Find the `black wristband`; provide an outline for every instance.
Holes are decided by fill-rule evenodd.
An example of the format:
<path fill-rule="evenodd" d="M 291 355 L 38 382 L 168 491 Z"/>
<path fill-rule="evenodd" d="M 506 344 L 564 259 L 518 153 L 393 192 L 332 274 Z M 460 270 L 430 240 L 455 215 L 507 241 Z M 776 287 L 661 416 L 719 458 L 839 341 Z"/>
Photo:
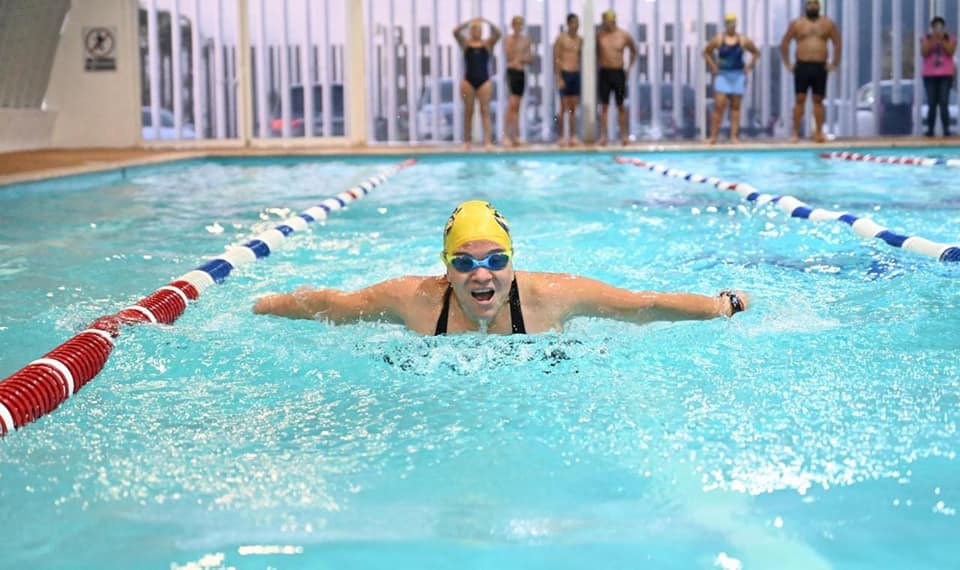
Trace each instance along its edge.
<path fill-rule="evenodd" d="M 722 298 L 726 297 L 730 300 L 731 308 L 731 316 L 737 313 L 744 311 L 743 303 L 739 297 L 735 292 L 728 290 L 724 290 L 719 293 L 718 297 Z"/>

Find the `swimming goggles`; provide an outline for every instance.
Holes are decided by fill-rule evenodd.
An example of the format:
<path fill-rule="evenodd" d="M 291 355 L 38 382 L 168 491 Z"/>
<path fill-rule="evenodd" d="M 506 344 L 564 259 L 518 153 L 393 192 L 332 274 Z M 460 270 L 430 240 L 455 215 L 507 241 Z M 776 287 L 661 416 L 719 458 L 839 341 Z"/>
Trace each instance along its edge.
<path fill-rule="evenodd" d="M 464 254 L 448 256 L 445 256 L 446 263 L 457 271 L 463 273 L 468 273 L 482 267 L 492 271 L 498 271 L 504 269 L 508 264 L 512 255 L 507 252 L 497 252 L 490 254 L 482 259 L 477 259 L 469 255 Z"/>

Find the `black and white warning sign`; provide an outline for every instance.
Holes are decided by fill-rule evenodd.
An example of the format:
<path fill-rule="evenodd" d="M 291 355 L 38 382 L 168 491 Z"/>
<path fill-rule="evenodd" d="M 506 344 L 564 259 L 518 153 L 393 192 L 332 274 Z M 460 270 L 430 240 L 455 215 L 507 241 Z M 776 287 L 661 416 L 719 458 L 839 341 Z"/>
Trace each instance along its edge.
<path fill-rule="evenodd" d="M 116 71 L 116 27 L 83 27 L 84 58 L 84 70 L 89 71 Z"/>

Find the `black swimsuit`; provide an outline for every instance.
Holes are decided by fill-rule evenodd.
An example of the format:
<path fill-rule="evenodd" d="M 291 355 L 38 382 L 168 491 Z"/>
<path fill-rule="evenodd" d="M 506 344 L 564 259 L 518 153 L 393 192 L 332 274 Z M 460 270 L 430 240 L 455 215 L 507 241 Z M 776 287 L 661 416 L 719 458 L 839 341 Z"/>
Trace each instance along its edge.
<path fill-rule="evenodd" d="M 465 47 L 464 51 L 465 73 L 465 78 L 472 86 L 476 90 L 490 79 L 489 69 L 489 63 L 490 53 L 486 47 Z"/>
<path fill-rule="evenodd" d="M 512 334 L 526 334 L 521 308 L 520 299 L 516 279 L 514 279 L 509 294 L 509 303 L 511 316 L 512 330 Z M 447 328 L 452 287 L 449 285 L 444 294 L 442 309 L 436 325 L 435 335 L 445 335 L 447 332 Z"/>

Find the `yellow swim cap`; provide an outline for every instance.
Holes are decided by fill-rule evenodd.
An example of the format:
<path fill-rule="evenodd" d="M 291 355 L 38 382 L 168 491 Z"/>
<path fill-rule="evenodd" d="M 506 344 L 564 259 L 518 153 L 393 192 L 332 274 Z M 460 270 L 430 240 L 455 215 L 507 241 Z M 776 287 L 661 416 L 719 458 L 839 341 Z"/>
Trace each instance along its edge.
<path fill-rule="evenodd" d="M 507 219 L 490 204 L 484 201 L 475 200 L 465 202 L 459 205 L 453 212 L 446 223 L 444 231 L 444 253 L 448 255 L 452 254 L 465 243 L 478 240 L 488 240 L 496 243 L 501 246 L 507 251 L 512 253 L 512 244 Z"/>
<path fill-rule="evenodd" d="M 613 9 L 609 9 L 604 12 L 603 12 L 602 16 L 604 19 L 608 19 L 615 20 L 616 18 L 616 13 Z"/>
<path fill-rule="evenodd" d="M 732 13 L 729 13 L 725 15 L 724 21 L 736 21 L 737 19 L 736 15 Z"/>

